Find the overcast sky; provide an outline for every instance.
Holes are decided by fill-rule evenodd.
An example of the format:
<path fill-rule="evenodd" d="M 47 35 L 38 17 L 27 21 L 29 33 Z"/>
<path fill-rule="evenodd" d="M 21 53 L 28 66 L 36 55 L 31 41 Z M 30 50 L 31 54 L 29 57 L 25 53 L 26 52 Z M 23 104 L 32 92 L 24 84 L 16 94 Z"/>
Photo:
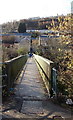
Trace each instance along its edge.
<path fill-rule="evenodd" d="M 58 15 L 71 13 L 71 1 L 73 0 L 0 0 L 0 24 L 6 22 L 16 20 L 24 19 L 32 17 L 43 17 L 56 16 L 58 13 Z"/>

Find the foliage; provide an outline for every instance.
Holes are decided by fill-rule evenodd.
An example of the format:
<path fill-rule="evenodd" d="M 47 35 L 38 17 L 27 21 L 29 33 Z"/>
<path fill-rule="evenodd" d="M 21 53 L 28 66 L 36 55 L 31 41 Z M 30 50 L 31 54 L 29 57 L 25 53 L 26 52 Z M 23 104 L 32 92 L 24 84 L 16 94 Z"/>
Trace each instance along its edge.
<path fill-rule="evenodd" d="M 42 55 L 42 56 L 47 58 L 53 61 L 54 62 L 54 66 L 57 70 L 57 76 L 58 82 L 57 80 L 58 85 L 57 83 L 58 88 L 58 92 L 59 92 L 65 95 L 72 95 L 73 93 L 73 70 L 71 69 L 73 69 L 72 65 L 73 67 L 73 63 L 72 54 L 73 54 L 72 49 L 72 40 L 69 35 L 65 36 L 61 36 L 58 38 L 49 38 L 47 42 L 47 45 L 46 46 L 42 45 L 37 47 L 36 52 L 37 54 Z"/>
<path fill-rule="evenodd" d="M 19 33 L 22 33 L 26 32 L 26 27 L 25 23 L 21 22 L 19 25 L 18 30 Z"/>
<path fill-rule="evenodd" d="M 18 48 L 17 53 L 18 51 L 18 55 L 24 55 L 28 53 L 28 49 L 25 47 L 20 47 L 22 48 Z"/>
<path fill-rule="evenodd" d="M 35 38 L 39 36 L 39 33 L 37 32 L 33 32 L 31 36 L 31 37 Z"/>
<path fill-rule="evenodd" d="M 58 80 L 57 83 L 57 88 L 58 92 L 57 90 L 58 94 L 61 93 L 64 95 L 68 95 L 67 89 L 67 85 L 61 81 Z"/>
<path fill-rule="evenodd" d="M 56 16 L 43 18 L 39 18 L 35 20 L 33 19 L 25 19 L 18 21 L 16 21 L 5 23 L 2 25 L 2 29 L 3 33 L 8 32 L 17 32 L 18 30 L 18 26 L 20 23 L 24 23 L 27 24 L 27 28 L 28 30 L 35 29 L 47 29 L 52 30 L 50 29 L 59 30 L 65 30 L 70 29 L 71 26 L 70 15 L 65 16 L 61 15 L 63 16 Z"/>
<path fill-rule="evenodd" d="M 16 37 L 14 36 L 2 36 L 2 43 L 7 44 L 14 44 Z"/>
<path fill-rule="evenodd" d="M 3 46 L 3 53 L 2 60 L 3 62 L 11 59 L 18 56 L 18 53 L 16 49 L 14 48 L 10 49 L 12 48 L 7 48 Z"/>

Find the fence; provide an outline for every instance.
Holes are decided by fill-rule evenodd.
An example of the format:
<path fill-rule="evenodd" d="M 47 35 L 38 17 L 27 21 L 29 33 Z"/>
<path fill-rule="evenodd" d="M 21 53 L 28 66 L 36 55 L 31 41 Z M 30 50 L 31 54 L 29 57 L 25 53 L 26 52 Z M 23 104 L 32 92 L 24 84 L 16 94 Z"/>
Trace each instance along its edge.
<path fill-rule="evenodd" d="M 49 60 L 38 55 L 33 54 L 34 57 L 36 61 L 38 67 L 41 75 L 45 84 L 46 88 L 49 94 L 52 86 L 51 83 L 52 85 L 52 79 L 51 81 L 52 77 L 52 74 L 53 62 Z"/>
<path fill-rule="evenodd" d="M 15 58 L 11 60 L 7 61 L 4 63 L 2 63 L 2 87 L 6 86 L 7 90 L 8 90 L 13 87 L 15 81 L 21 70 L 25 64 L 27 60 L 27 55 L 23 56 L 23 55 L 20 56 Z"/>

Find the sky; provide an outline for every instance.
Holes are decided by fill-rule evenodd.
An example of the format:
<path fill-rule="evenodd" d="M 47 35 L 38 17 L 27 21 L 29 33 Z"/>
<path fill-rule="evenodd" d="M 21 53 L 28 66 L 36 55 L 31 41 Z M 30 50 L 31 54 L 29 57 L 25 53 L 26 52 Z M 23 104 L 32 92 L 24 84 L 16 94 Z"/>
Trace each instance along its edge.
<path fill-rule="evenodd" d="M 43 17 L 56 16 L 57 14 L 60 15 L 64 14 L 65 15 L 69 13 L 71 13 L 71 4 L 72 0 L 0 0 L 0 24 L 13 21 L 13 20 L 28 19 L 26 18 L 37 17 Z"/>

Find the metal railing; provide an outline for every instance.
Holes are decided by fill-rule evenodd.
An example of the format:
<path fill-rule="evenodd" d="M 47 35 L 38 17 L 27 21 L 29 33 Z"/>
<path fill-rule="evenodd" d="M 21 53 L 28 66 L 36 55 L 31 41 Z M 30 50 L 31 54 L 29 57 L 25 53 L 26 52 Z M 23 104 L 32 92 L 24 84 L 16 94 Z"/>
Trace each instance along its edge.
<path fill-rule="evenodd" d="M 38 55 L 33 54 L 34 57 L 37 64 L 39 70 L 42 78 L 45 84 L 47 90 L 50 95 L 50 91 L 52 86 L 52 74 L 53 62 L 49 60 Z"/>
<path fill-rule="evenodd" d="M 15 58 L 8 61 L 5 61 L 5 63 L 2 63 L 2 87 L 5 86 L 6 86 L 7 90 L 8 90 L 13 87 L 15 81 L 19 74 L 26 62 L 28 57 L 26 56 L 28 55 L 23 56 L 25 55 L 20 55 L 22 56 L 19 56 Z"/>

